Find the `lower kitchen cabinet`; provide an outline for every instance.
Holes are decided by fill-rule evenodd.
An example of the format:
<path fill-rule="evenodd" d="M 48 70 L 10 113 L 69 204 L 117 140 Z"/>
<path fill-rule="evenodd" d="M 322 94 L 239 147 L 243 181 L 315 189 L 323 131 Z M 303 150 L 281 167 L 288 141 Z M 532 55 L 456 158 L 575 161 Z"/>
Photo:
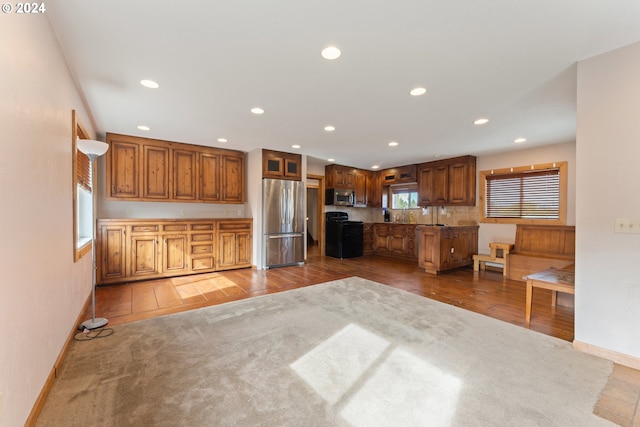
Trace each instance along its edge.
<path fill-rule="evenodd" d="M 97 271 L 97 284 L 104 284 L 184 275 L 251 266 L 251 238 L 252 220 L 199 219 L 187 220 L 131 220 L 99 219 L 97 225 L 96 255 Z M 227 257 L 227 243 L 233 240 L 233 249 Z M 225 261 L 218 264 L 217 259 L 220 253 L 225 255 Z M 229 230 L 232 236 L 230 240 Z"/>
<path fill-rule="evenodd" d="M 416 235 L 416 224 L 382 223 L 375 223 L 373 226 L 373 253 L 378 255 L 391 256 L 413 260 L 417 258 L 415 241 Z"/>
<path fill-rule="evenodd" d="M 218 247 L 217 270 L 223 270 L 247 267 L 251 267 L 252 255 L 252 220 L 229 220 L 218 223 Z"/>
<path fill-rule="evenodd" d="M 478 244 L 478 226 L 430 226 L 422 225 L 417 227 L 418 245 L 418 261 L 419 267 L 424 268 L 426 272 L 434 274 L 444 271 L 469 265 L 473 265 L 473 255 L 477 254 Z"/>

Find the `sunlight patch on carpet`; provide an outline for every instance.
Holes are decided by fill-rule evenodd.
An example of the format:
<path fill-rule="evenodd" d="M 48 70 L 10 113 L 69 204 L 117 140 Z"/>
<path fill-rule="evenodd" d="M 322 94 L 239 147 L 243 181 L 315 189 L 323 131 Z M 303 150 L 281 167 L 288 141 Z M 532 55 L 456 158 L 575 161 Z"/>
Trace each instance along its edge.
<path fill-rule="evenodd" d="M 462 382 L 459 378 L 451 375 L 402 349 L 397 348 L 389 355 L 348 403 L 341 413 L 342 417 L 353 427 L 379 425 L 427 425 L 433 427 L 444 427 L 449 426 L 455 413 Z"/>
<path fill-rule="evenodd" d="M 328 403 L 334 404 L 351 389 L 353 385 L 381 355 L 390 344 L 388 341 L 354 324 L 349 324 L 331 337 L 301 357 L 289 366 Z"/>

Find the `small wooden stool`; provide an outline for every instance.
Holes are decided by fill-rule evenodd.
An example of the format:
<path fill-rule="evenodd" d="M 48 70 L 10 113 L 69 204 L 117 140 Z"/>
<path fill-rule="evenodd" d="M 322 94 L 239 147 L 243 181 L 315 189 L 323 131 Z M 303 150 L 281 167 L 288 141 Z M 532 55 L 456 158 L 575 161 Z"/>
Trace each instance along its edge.
<path fill-rule="evenodd" d="M 474 271 L 478 271 L 486 268 L 486 262 L 501 264 L 503 267 L 503 276 L 508 277 L 508 256 L 510 252 L 514 247 L 514 244 L 495 242 L 489 244 L 491 255 L 485 255 L 477 254 L 473 256 L 474 262 Z"/>

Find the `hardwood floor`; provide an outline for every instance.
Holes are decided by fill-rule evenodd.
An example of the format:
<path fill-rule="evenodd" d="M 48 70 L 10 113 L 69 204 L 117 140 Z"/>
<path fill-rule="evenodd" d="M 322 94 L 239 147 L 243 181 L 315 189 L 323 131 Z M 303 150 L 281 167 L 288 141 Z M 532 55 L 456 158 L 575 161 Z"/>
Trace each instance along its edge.
<path fill-rule="evenodd" d="M 96 291 L 96 316 L 109 318 L 109 325 L 115 325 L 153 317 L 316 284 L 352 276 L 358 276 L 524 327 L 525 283 L 504 279 L 500 271 L 486 271 L 474 272 L 470 267 L 435 276 L 424 272 L 414 263 L 377 256 L 368 256 L 343 260 L 321 256 L 317 252 L 317 247 L 311 247 L 307 261 L 304 266 L 283 267 L 267 270 L 244 269 L 175 278 L 154 280 L 98 287 Z M 551 291 L 537 289 L 534 293 L 532 316 L 530 329 L 572 342 L 574 333 L 573 308 L 550 305 Z"/>
<path fill-rule="evenodd" d="M 368 256 L 342 260 L 318 255 L 316 247 L 311 247 L 305 265 L 262 270 L 246 269 L 98 287 L 96 291 L 96 316 L 109 318 L 109 326 L 117 325 L 158 316 L 311 285 L 353 276 L 358 276 L 501 320 L 525 328 L 525 283 L 503 278 L 501 271 L 486 271 L 474 272 L 471 266 L 436 276 L 424 272 L 414 263 L 377 256 Z M 637 409 L 640 396 L 640 371 L 616 364 L 608 383 L 594 409 L 595 414 L 623 426 L 640 426 L 640 413 Z M 568 341 L 574 339 L 574 309 L 569 307 L 551 306 L 551 291 L 536 288 L 533 297 L 533 305 L 530 329 Z M 85 315 L 89 319 L 91 315 L 89 310 Z"/>

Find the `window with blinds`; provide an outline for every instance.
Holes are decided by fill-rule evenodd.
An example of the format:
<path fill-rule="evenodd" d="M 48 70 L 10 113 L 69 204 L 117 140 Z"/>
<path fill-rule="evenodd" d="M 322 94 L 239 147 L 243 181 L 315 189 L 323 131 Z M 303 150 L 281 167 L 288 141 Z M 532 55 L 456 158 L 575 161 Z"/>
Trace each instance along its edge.
<path fill-rule="evenodd" d="M 77 150 L 76 157 L 77 164 L 76 165 L 76 176 L 77 184 L 83 188 L 90 192 L 92 191 L 92 176 L 91 163 L 87 155 Z"/>
<path fill-rule="evenodd" d="M 486 222 L 525 223 L 564 223 L 566 214 L 566 162 L 543 165 L 538 165 L 494 171 L 481 171 L 481 199 L 483 203 L 481 221 Z"/>

